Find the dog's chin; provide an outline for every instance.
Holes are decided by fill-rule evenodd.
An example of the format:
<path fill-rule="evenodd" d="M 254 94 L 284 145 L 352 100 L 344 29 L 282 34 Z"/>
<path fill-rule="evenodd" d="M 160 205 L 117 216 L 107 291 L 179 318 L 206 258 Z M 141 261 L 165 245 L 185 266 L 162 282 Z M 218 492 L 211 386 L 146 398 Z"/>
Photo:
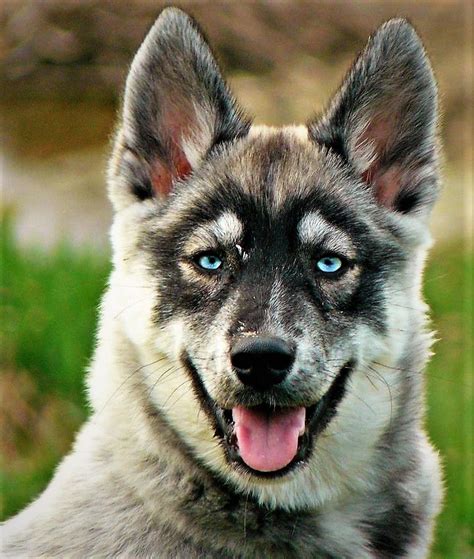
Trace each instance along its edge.
<path fill-rule="evenodd" d="M 308 406 L 300 405 L 296 402 L 290 406 L 286 405 L 279 406 L 273 397 L 271 405 L 265 403 L 251 406 L 243 402 L 231 408 L 221 406 L 211 398 L 189 356 L 184 355 L 183 362 L 191 377 L 195 393 L 212 426 L 224 452 L 227 461 L 232 468 L 244 475 L 267 479 L 281 478 L 307 464 L 315 447 L 318 436 L 325 430 L 337 412 L 338 407 L 344 396 L 348 379 L 353 368 L 353 362 L 348 362 L 341 368 L 327 391 L 318 401 Z"/>

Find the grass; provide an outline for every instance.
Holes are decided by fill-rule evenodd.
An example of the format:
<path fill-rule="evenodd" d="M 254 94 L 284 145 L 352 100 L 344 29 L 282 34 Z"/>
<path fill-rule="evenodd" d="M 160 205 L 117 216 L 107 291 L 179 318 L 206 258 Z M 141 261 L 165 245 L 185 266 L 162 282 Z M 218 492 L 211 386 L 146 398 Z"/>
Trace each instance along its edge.
<path fill-rule="evenodd" d="M 2 477 L 3 516 L 9 516 L 30 501 L 44 486 L 50 477 L 54 466 L 71 444 L 72 434 L 86 417 L 86 401 L 83 382 L 84 372 L 93 348 L 93 336 L 97 315 L 97 307 L 109 270 L 108 258 L 90 250 L 73 251 L 65 243 L 48 253 L 37 250 L 20 250 L 12 238 L 9 220 L 5 219 L 2 224 L 1 238 L 0 287 L 1 299 L 0 344 L 2 348 L 0 363 L 1 368 L 0 389 L 2 396 L 2 430 L 1 445 L 3 458 Z"/>
<path fill-rule="evenodd" d="M 442 247 L 433 253 L 427 270 L 425 284 L 425 295 L 432 309 L 433 321 L 440 341 L 435 345 L 435 354 L 428 367 L 428 415 L 427 426 L 433 442 L 440 451 L 444 465 L 446 492 L 445 506 L 437 524 L 436 548 L 434 556 L 438 559 L 466 559 L 474 556 L 474 525 L 473 468 L 474 432 L 473 413 L 474 403 L 473 352 L 472 341 L 473 299 L 472 295 L 473 263 L 472 254 L 468 254 L 459 247 Z"/>
<path fill-rule="evenodd" d="M 93 348 L 93 338 L 100 295 L 104 288 L 109 268 L 107 257 L 91 251 L 74 249 L 63 245 L 49 252 L 21 249 L 15 244 L 7 219 L 2 227 L 1 291 L 2 301 L 0 332 L 3 351 L 1 359 L 2 374 L 0 388 L 3 394 L 3 421 L 5 436 L 1 438 L 4 460 L 2 477 L 3 517 L 12 515 L 37 495 L 51 477 L 54 466 L 69 448 L 75 431 L 88 413 L 83 386 L 83 375 Z M 474 518 L 472 490 L 472 409 L 473 405 L 472 352 L 472 292 L 468 289 L 472 278 L 472 258 L 468 258 L 460 247 L 441 247 L 432 254 L 426 275 L 425 290 L 440 341 L 428 370 L 428 430 L 444 461 L 447 492 L 444 509 L 439 519 L 433 556 L 437 559 L 466 559 L 474 554 L 473 532 Z"/>

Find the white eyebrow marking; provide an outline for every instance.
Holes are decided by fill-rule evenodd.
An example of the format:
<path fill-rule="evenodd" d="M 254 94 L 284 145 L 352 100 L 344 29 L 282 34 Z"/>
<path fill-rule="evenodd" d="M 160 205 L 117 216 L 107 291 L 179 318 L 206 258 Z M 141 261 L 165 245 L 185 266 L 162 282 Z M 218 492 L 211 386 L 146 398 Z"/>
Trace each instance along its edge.
<path fill-rule="evenodd" d="M 313 211 L 307 213 L 299 222 L 297 228 L 298 234 L 302 243 L 311 244 L 322 244 L 324 248 L 350 256 L 355 253 L 353 244 L 349 235 L 334 225 L 330 223 L 317 211 Z"/>
<path fill-rule="evenodd" d="M 321 240 L 328 232 L 330 225 L 318 212 L 314 211 L 306 214 L 299 222 L 297 228 L 300 239 L 303 243 L 314 243 Z"/>
<path fill-rule="evenodd" d="M 225 212 L 220 215 L 218 219 L 210 224 L 210 230 L 221 244 L 235 244 L 239 242 L 243 234 L 243 226 L 241 222 L 235 214 L 230 212 Z"/>
<path fill-rule="evenodd" d="M 243 226 L 241 222 L 234 213 L 228 211 L 223 213 L 215 220 L 203 224 L 197 227 L 186 241 L 184 247 L 184 253 L 191 254 L 198 250 L 205 250 L 218 248 L 220 246 L 234 246 L 241 241 L 243 234 Z"/>

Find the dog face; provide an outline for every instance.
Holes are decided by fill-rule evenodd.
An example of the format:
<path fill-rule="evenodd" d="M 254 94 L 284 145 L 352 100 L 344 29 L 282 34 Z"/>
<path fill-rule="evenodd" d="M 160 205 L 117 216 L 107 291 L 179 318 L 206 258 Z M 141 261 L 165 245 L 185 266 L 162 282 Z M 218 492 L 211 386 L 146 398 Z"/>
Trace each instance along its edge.
<path fill-rule="evenodd" d="M 122 122 L 117 136 L 109 174 L 110 193 L 116 212 L 113 230 L 114 268 L 106 310 L 117 319 L 142 364 L 133 376 L 145 387 L 147 404 L 160 412 L 199 462 L 264 503 L 288 508 L 318 505 L 354 486 L 368 484 L 377 443 L 397 411 L 410 397 L 408 380 L 399 372 L 408 354 L 418 351 L 423 362 L 429 338 L 423 333 L 424 307 L 418 295 L 427 236 L 426 219 L 437 190 L 435 131 L 436 91 L 433 76 L 418 37 L 406 22 L 396 19 L 379 28 L 353 66 L 325 114 L 305 126 L 276 129 L 251 126 L 234 101 L 205 42 L 193 21 L 177 9 L 164 10 L 136 55 L 126 85 Z"/>

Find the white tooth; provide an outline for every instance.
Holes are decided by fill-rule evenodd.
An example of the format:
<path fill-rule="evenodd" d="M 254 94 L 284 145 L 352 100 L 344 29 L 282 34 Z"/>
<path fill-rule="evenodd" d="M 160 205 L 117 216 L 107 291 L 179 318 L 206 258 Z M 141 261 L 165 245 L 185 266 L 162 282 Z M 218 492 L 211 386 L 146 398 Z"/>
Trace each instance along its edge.
<path fill-rule="evenodd" d="M 300 430 L 298 435 L 299 437 L 303 435 L 305 433 L 306 425 L 306 419 L 307 409 L 305 409 L 304 419 L 303 424 Z"/>

